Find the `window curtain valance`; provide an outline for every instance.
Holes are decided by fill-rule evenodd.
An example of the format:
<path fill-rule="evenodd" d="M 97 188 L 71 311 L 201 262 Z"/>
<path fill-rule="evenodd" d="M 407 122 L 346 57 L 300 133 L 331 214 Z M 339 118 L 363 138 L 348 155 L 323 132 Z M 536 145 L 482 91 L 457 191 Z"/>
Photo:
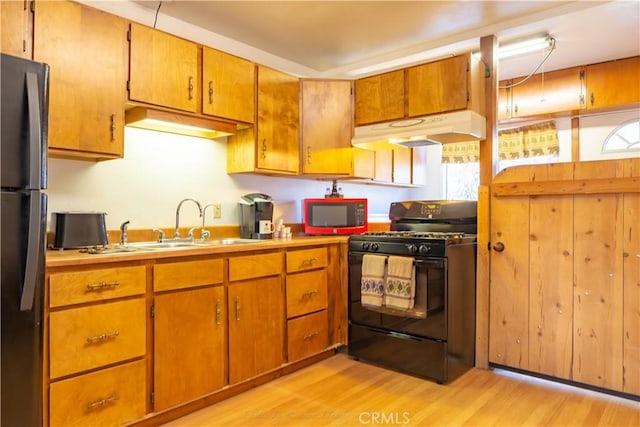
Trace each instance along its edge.
<path fill-rule="evenodd" d="M 559 153 L 559 143 L 556 126 L 554 121 L 546 122 L 498 132 L 498 148 L 499 160 L 504 160 L 549 155 Z M 442 159 L 442 163 L 466 163 L 479 161 L 479 141 L 470 141 L 461 143 L 443 144 Z"/>

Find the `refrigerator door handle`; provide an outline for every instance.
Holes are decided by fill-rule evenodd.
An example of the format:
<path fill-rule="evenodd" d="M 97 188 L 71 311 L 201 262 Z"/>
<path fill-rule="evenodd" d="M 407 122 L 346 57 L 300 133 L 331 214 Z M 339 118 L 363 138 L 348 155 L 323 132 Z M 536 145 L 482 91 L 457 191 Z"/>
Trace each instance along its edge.
<path fill-rule="evenodd" d="M 29 160 L 30 164 L 29 189 L 40 189 L 42 185 L 41 181 L 42 137 L 42 120 L 40 108 L 40 103 L 38 87 L 38 75 L 31 72 L 26 72 L 26 83 L 28 107 L 29 125 Z"/>
<path fill-rule="evenodd" d="M 30 206 L 27 251 L 24 279 L 20 304 L 20 311 L 31 311 L 33 307 L 36 288 L 38 287 L 40 263 L 41 239 L 41 234 L 42 230 L 41 223 L 42 201 L 43 195 L 33 191 L 31 195 Z"/>

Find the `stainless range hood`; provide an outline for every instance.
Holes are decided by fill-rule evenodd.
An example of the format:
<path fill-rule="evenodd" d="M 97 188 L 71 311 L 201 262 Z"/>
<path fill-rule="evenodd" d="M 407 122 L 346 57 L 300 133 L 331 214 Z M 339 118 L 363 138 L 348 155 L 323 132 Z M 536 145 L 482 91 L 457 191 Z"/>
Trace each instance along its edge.
<path fill-rule="evenodd" d="M 460 142 L 485 139 L 486 131 L 486 119 L 476 112 L 469 110 L 448 113 L 401 120 L 357 127 L 355 129 L 352 145 L 360 148 L 375 149 L 392 148 L 394 144 L 409 147 Z"/>

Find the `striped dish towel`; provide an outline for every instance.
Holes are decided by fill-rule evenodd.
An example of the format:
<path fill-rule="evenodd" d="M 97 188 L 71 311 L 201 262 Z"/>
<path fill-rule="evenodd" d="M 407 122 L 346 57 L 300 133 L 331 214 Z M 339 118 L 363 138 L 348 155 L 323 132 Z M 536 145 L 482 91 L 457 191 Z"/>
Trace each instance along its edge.
<path fill-rule="evenodd" d="M 413 258 L 407 257 L 389 256 L 388 261 L 387 272 L 384 289 L 384 305 L 390 308 L 404 310 L 408 310 L 414 308 L 415 286 L 415 268 L 413 262 Z"/>
<path fill-rule="evenodd" d="M 383 302 L 384 284 L 385 271 L 387 256 L 365 254 L 362 261 L 361 284 L 361 306 L 381 307 Z"/>

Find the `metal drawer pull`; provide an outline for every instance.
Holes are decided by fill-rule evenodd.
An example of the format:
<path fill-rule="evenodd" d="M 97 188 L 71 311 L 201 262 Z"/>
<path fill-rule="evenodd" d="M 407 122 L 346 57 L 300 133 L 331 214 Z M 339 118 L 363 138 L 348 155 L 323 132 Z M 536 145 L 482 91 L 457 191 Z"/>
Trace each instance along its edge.
<path fill-rule="evenodd" d="M 92 284 L 87 284 L 86 287 L 87 291 L 99 291 L 107 289 L 114 288 L 120 285 L 120 283 L 116 281 L 112 282 L 106 282 L 105 281 L 101 282 Z"/>
<path fill-rule="evenodd" d="M 88 410 L 92 410 L 104 407 L 115 402 L 120 399 L 117 395 L 112 395 L 112 396 L 92 402 L 91 402 L 87 404 L 87 408 Z"/>
<path fill-rule="evenodd" d="M 92 344 L 97 342 L 101 342 L 112 339 L 116 338 L 119 334 L 118 330 L 110 333 L 105 333 L 89 337 L 87 337 L 86 342 L 87 340 L 87 344 Z"/>
<path fill-rule="evenodd" d="M 221 309 L 220 300 L 218 300 L 216 301 L 215 318 L 215 323 L 219 325 L 221 322 Z"/>
<path fill-rule="evenodd" d="M 310 290 L 308 291 L 304 291 L 302 294 L 303 297 L 309 297 L 313 296 L 313 295 L 318 293 L 318 291 L 316 290 Z"/>
<path fill-rule="evenodd" d="M 302 266 L 311 265 L 318 259 L 315 258 L 309 258 L 302 260 Z"/>
<path fill-rule="evenodd" d="M 314 337 L 319 335 L 319 332 L 313 332 L 309 334 L 303 336 L 303 340 L 307 341 L 308 340 L 312 339 Z"/>
<path fill-rule="evenodd" d="M 193 77 L 189 77 L 188 84 L 188 99 L 191 100 L 193 99 L 194 84 L 194 80 Z"/>
<path fill-rule="evenodd" d="M 209 81 L 209 88 L 208 92 L 209 98 L 209 104 L 212 104 L 213 102 L 213 92 L 214 94 L 213 86 L 213 82 L 211 81 Z"/>
<path fill-rule="evenodd" d="M 240 302 L 239 297 L 236 297 L 235 302 L 235 315 L 236 321 L 239 321 L 240 319 Z"/>

